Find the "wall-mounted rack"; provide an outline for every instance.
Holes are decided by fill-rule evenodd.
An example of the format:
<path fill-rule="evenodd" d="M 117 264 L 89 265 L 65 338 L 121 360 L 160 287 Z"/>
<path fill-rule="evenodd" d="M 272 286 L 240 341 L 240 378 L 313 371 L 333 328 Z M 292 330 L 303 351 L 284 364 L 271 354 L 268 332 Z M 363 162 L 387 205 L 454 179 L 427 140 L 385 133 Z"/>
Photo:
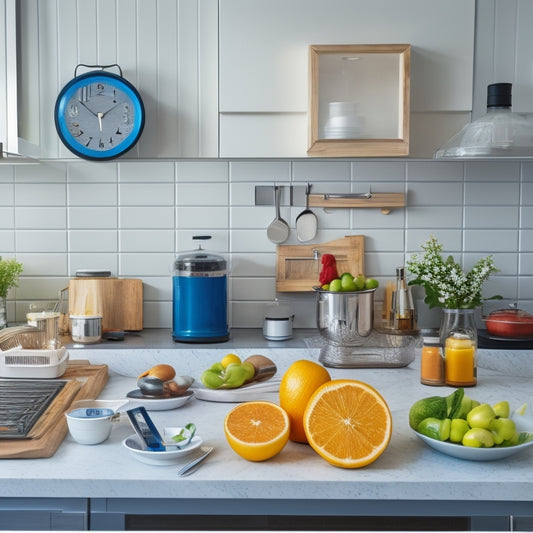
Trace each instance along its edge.
<path fill-rule="evenodd" d="M 380 193 L 371 191 L 367 193 L 342 193 L 338 194 L 330 193 L 320 193 L 308 194 L 309 207 L 336 208 L 379 208 L 383 214 L 389 214 L 392 209 L 405 207 L 405 193 Z M 306 186 L 280 185 L 281 193 L 281 200 L 280 205 L 285 206 L 306 206 L 306 194 L 312 188 L 309 184 Z M 255 186 L 255 205 L 274 205 L 274 186 Z"/>

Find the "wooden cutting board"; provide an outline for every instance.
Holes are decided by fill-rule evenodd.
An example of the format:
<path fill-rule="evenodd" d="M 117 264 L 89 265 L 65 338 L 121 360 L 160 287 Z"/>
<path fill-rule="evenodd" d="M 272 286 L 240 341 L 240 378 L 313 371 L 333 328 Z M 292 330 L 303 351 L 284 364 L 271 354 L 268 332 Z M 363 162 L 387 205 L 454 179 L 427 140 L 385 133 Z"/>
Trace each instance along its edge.
<path fill-rule="evenodd" d="M 335 256 L 339 275 L 345 272 L 349 272 L 355 276 L 364 273 L 364 235 L 350 235 L 339 239 L 320 244 L 302 245 L 282 245 L 277 247 L 276 282 L 276 292 L 305 292 L 312 291 L 314 286 L 319 286 L 319 275 L 321 268 L 321 259 L 323 254 L 331 254 Z"/>
<path fill-rule="evenodd" d="M 87 360 L 74 360 L 69 362 L 66 372 L 59 379 L 68 381 L 63 388 L 37 422 L 30 432 L 27 439 L 0 439 L 0 458 L 42 458 L 51 457 L 56 451 L 68 432 L 68 427 L 64 414 L 74 401 L 86 399 L 96 399 L 104 388 L 108 380 L 108 365 L 91 365 Z"/>

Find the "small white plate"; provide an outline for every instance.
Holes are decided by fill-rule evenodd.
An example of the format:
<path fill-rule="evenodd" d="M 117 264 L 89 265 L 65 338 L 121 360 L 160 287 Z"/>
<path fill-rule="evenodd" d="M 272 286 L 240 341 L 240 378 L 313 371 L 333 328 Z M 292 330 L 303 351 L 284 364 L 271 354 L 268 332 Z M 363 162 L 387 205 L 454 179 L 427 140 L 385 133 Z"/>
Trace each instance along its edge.
<path fill-rule="evenodd" d="M 444 454 L 461 459 L 475 461 L 489 461 L 503 459 L 511 456 L 533 445 L 533 440 L 515 446 L 503 447 L 481 448 L 475 448 L 453 443 L 434 439 L 421 434 L 415 431 L 415 434 L 430 447 Z"/>
<path fill-rule="evenodd" d="M 126 438 L 122 442 L 123 446 L 129 451 L 131 455 L 141 462 L 151 465 L 162 466 L 178 463 L 182 458 L 198 448 L 202 445 L 203 441 L 200 437 L 195 435 L 190 443 L 186 448 L 180 449 L 174 449 L 166 451 L 150 451 L 143 448 L 143 444 L 140 438 L 135 433 Z"/>
<path fill-rule="evenodd" d="M 131 409 L 136 407 L 143 406 L 148 411 L 153 411 L 170 410 L 178 408 L 182 406 L 190 400 L 194 396 L 194 392 L 191 390 L 186 391 L 183 395 L 179 396 L 166 398 L 162 397 L 148 397 L 143 395 L 139 388 L 135 390 L 131 391 L 126 395 L 129 401 L 128 408 Z"/>
<path fill-rule="evenodd" d="M 196 399 L 215 402 L 239 402 L 252 401 L 264 399 L 269 399 L 266 393 L 279 392 L 280 380 L 272 381 L 268 380 L 263 382 L 254 383 L 237 388 L 229 389 L 209 389 L 202 386 L 193 388 Z"/>

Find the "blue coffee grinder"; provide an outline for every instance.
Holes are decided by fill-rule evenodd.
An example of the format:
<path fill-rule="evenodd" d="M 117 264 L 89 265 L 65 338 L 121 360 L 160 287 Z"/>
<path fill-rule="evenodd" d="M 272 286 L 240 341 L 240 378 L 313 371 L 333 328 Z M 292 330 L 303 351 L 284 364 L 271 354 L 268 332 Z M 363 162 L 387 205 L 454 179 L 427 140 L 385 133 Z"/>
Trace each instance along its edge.
<path fill-rule="evenodd" d="M 227 321 L 227 261 L 221 256 L 205 251 L 200 244 L 198 249 L 186 252 L 178 256 L 174 263 L 173 276 L 173 339 L 178 342 L 201 343 L 223 342 L 229 340 L 229 333 Z M 212 236 L 193 236 L 193 240 L 208 240 Z"/>

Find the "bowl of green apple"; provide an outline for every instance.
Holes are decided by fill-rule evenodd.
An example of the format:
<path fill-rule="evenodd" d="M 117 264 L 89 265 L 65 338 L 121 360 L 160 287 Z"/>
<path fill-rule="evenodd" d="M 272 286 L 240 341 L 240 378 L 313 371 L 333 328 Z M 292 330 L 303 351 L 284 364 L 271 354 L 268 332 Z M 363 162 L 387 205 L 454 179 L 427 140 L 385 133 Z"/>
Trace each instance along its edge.
<path fill-rule="evenodd" d="M 520 452 L 533 445 L 533 417 L 530 413 L 528 404 L 524 404 L 512 411 L 509 402 L 505 400 L 492 404 L 476 400 L 466 395 L 460 387 L 448 396 L 432 396 L 418 400 L 411 407 L 409 413 L 409 425 L 423 442 L 436 451 L 460 459 L 476 461 L 487 461 L 503 459 Z"/>

